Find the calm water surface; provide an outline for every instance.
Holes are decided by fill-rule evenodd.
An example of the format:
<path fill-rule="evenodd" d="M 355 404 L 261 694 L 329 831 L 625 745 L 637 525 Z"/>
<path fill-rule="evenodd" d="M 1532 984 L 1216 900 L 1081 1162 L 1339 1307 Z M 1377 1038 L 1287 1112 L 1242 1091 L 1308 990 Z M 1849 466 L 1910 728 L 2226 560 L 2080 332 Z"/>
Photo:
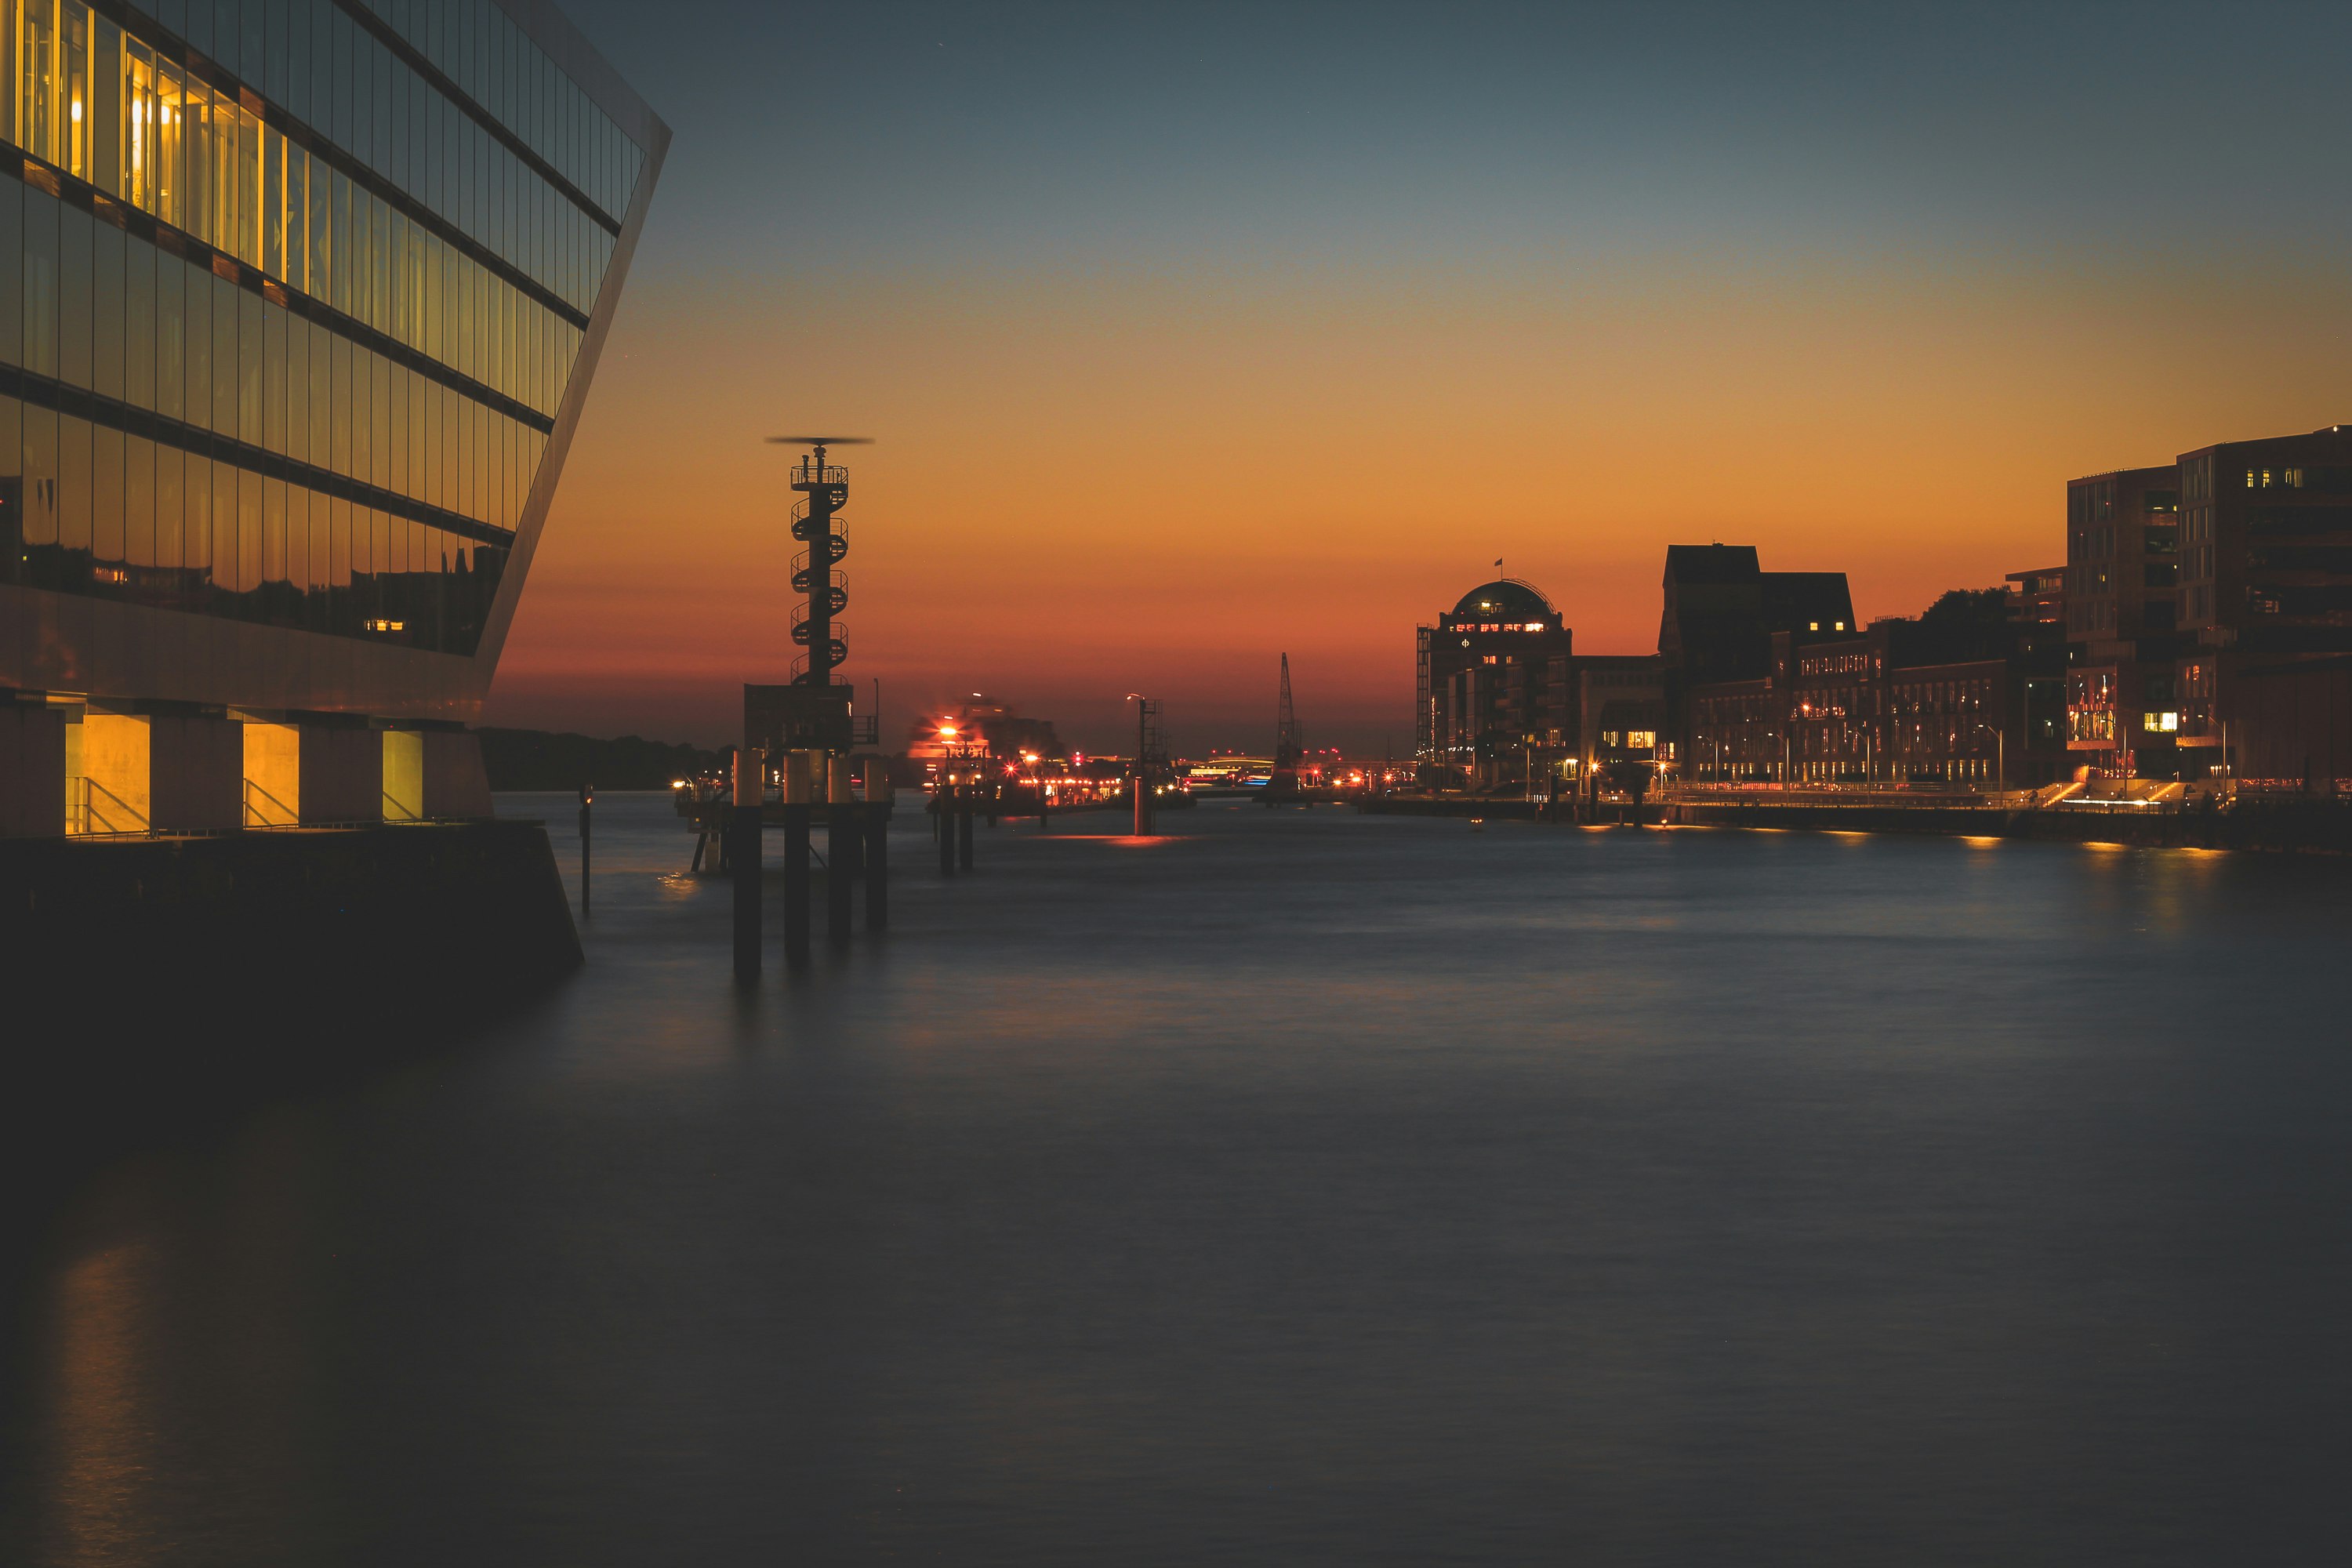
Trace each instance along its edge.
<path fill-rule="evenodd" d="M 8 1258 L 0 1562 L 35 1563 L 2332 1563 L 2352 1540 L 2352 1044 L 2346 982 L 2352 867 L 2326 861 L 1815 835 L 1597 832 L 1204 806 L 1155 842 L 1113 838 L 1108 816 L 981 834 L 981 874 L 942 884 L 922 838 L 901 837 L 894 932 L 740 998 L 729 984 L 725 887 L 679 877 L 689 848 L 663 797 L 606 797 L 588 969 L 547 1001 L 423 1061 L 189 1128 L 73 1183 Z M 513 796 L 502 810 L 549 816 L 571 871 L 568 800 Z"/>

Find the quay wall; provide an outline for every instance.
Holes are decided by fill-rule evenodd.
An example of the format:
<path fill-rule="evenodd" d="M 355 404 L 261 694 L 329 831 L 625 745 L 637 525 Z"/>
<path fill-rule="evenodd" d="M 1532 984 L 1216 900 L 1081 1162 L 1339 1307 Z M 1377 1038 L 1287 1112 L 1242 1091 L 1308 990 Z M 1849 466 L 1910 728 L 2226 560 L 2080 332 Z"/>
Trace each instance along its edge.
<path fill-rule="evenodd" d="M 276 1066 L 330 1067 L 337 1058 L 430 1044 L 461 1032 L 475 1016 L 541 989 L 582 963 L 582 951 L 546 832 L 536 821 L 478 821 L 237 832 L 202 837 L 0 839 L 0 951 L 7 953 L 12 1027 L 0 1063 L 19 1082 L 32 1071 L 66 1080 L 154 1084 L 209 1079 Z"/>
<path fill-rule="evenodd" d="M 2224 811 L 2159 811 L 2125 807 L 2109 811 L 2083 807 L 2015 809 L 1982 805 L 1781 803 L 1767 799 L 1654 801 L 1637 808 L 1606 802 L 1580 811 L 1567 802 L 1547 806 L 1522 800 L 1460 796 L 1394 795 L 1360 799 L 1358 809 L 1366 813 L 1509 820 L 1789 830 L 1916 834 L 2291 853 L 2352 854 L 2352 805 L 2326 799 L 2242 800 Z"/>
<path fill-rule="evenodd" d="M 1490 798 L 1454 795 L 1389 795 L 1360 796 L 1354 804 L 1360 814 L 1531 821 L 1547 820 L 1545 806 L 1527 799 Z"/>
<path fill-rule="evenodd" d="M 2108 810 L 2081 807 L 2011 809 L 1990 806 L 1888 805 L 1675 801 L 1658 807 L 1662 821 L 1683 826 L 1948 835 L 2082 843 L 2112 843 L 2142 847 L 2193 847 L 2261 852 L 2352 854 L 2352 807 L 2328 800 L 2242 801 L 2227 810 L 2163 812 L 2129 808 Z"/>

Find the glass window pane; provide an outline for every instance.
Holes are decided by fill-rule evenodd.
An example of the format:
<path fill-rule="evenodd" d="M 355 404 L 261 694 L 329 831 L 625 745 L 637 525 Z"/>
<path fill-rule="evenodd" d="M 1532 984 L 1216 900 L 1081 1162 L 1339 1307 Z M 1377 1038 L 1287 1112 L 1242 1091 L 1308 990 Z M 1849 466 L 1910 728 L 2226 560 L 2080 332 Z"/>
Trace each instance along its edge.
<path fill-rule="evenodd" d="M 58 428 L 58 540 L 66 553 L 68 572 L 76 589 L 86 589 L 89 584 L 92 516 L 91 476 L 92 430 L 88 421 L 68 415 L 60 418 Z"/>
<path fill-rule="evenodd" d="M 119 399 L 124 395 L 124 334 L 127 308 L 125 297 L 125 233 L 108 222 L 93 223 L 93 275 L 90 282 L 92 319 L 92 387 L 102 395 Z"/>
<path fill-rule="evenodd" d="M 28 581 L 39 586 L 62 587 L 65 575 L 60 557 L 58 478 L 58 416 L 52 410 L 28 404 L 22 410 L 24 507 L 23 521 L 24 538 L 28 548 Z"/>
<path fill-rule="evenodd" d="M 136 407 L 155 407 L 155 272 L 158 257 L 152 246 L 133 238 L 126 242 L 123 336 L 125 359 L 124 397 Z"/>
<path fill-rule="evenodd" d="M 57 279 L 57 231 L 58 227 L 58 198 L 26 185 L 24 189 L 24 367 L 47 377 L 57 374 L 58 327 L 58 283 Z"/>
<path fill-rule="evenodd" d="M 25 488 L 20 404 L 13 397 L 0 396 L 0 582 L 26 584 L 32 581 L 32 563 L 28 560 L 25 531 Z"/>
<path fill-rule="evenodd" d="M 238 435 L 242 413 L 240 380 L 241 354 L 241 290 L 217 275 L 205 274 L 212 294 L 212 319 L 214 343 L 212 427 L 218 433 L 235 437 Z"/>
<path fill-rule="evenodd" d="M 0 180 L 0 363 L 26 364 L 23 328 L 24 311 L 26 235 L 24 229 L 24 202 L 26 187 L 14 179 Z M 14 444 L 0 437 L 0 452 L 5 452 L 7 463 L 17 466 L 20 458 Z"/>
<path fill-rule="evenodd" d="M 134 436 L 125 437 L 123 451 L 123 523 L 125 559 L 132 569 L 133 596 L 145 603 L 159 603 L 155 591 L 155 548 L 154 443 L 145 438 Z"/>
<path fill-rule="evenodd" d="M 183 529 L 184 518 L 184 495 L 183 485 L 185 459 L 180 449 L 158 443 L 153 455 L 154 477 L 154 563 L 159 569 L 173 572 L 179 589 L 184 593 L 185 584 L 177 581 L 179 570 L 184 566 Z"/>
<path fill-rule="evenodd" d="M 124 435 L 118 429 L 91 426 L 90 494 L 94 585 L 109 596 L 121 596 L 129 583 L 125 536 Z"/>
<path fill-rule="evenodd" d="M 190 425 L 207 428 L 211 424 L 214 344 L 212 281 L 209 273 L 184 262 L 176 266 L 184 291 L 184 408 L 183 416 Z"/>
<path fill-rule="evenodd" d="M 240 595 L 247 585 L 239 576 L 237 469 L 226 463 L 215 460 L 207 465 L 211 480 L 210 518 L 210 557 L 217 613 L 242 617 L 245 606 L 233 595 Z"/>

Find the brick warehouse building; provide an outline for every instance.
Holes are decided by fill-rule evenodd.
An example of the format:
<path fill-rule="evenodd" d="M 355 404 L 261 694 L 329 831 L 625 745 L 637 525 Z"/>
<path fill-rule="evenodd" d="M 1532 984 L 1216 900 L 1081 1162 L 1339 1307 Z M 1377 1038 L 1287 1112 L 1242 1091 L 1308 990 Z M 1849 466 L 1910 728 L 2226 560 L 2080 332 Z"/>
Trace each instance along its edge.
<path fill-rule="evenodd" d="M 1769 782 L 1795 784 L 1947 783 L 1992 788 L 2042 785 L 2064 772 L 2055 639 L 2037 643 L 2021 627 L 1968 628 L 1957 633 L 1927 622 L 1882 618 L 1858 635 L 1773 633 L 1765 671 L 1753 679 L 1694 686 L 1689 694 L 1689 731 L 1680 775 L 1691 784 Z"/>
<path fill-rule="evenodd" d="M 1766 573 L 1754 546 L 1669 545 L 1664 570 L 1658 652 L 1662 667 L 1666 755 L 1686 781 L 1733 769 L 1732 754 L 1756 752 L 1753 766 L 1762 767 L 1766 750 L 1778 756 L 1780 744 L 1779 721 L 1767 721 L 1776 682 L 1785 678 L 1790 658 L 1780 642 L 1849 636 L 1857 629 L 1846 579 L 1843 573 Z M 1701 692 L 1706 692 L 1710 727 L 1706 755 L 1702 757 L 1696 723 Z"/>

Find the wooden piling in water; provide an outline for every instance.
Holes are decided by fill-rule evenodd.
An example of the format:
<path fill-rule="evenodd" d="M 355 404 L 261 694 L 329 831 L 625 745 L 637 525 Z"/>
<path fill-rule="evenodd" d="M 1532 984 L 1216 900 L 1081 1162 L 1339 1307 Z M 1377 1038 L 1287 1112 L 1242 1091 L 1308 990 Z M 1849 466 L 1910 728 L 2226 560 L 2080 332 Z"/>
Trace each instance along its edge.
<path fill-rule="evenodd" d="M 827 925 L 829 941 L 835 944 L 846 943 L 851 935 L 854 882 L 855 841 L 858 832 L 857 810 L 853 796 L 849 758 L 843 756 L 830 757 L 827 771 Z"/>
<path fill-rule="evenodd" d="M 784 893 L 783 951 L 788 965 L 798 967 L 808 961 L 810 943 L 811 840 L 814 792 L 806 752 L 787 752 L 783 761 Z"/>
<path fill-rule="evenodd" d="M 760 973 L 762 879 L 761 862 L 763 757 L 760 750 L 746 748 L 737 752 L 730 824 L 732 840 L 728 857 L 734 875 L 733 902 L 734 972 L 739 984 L 755 983 Z"/>
<path fill-rule="evenodd" d="M 888 920 L 887 868 L 887 828 L 893 803 L 893 790 L 886 759 L 877 757 L 866 759 L 866 791 L 864 863 L 866 884 L 866 926 L 870 933 L 887 931 Z"/>

